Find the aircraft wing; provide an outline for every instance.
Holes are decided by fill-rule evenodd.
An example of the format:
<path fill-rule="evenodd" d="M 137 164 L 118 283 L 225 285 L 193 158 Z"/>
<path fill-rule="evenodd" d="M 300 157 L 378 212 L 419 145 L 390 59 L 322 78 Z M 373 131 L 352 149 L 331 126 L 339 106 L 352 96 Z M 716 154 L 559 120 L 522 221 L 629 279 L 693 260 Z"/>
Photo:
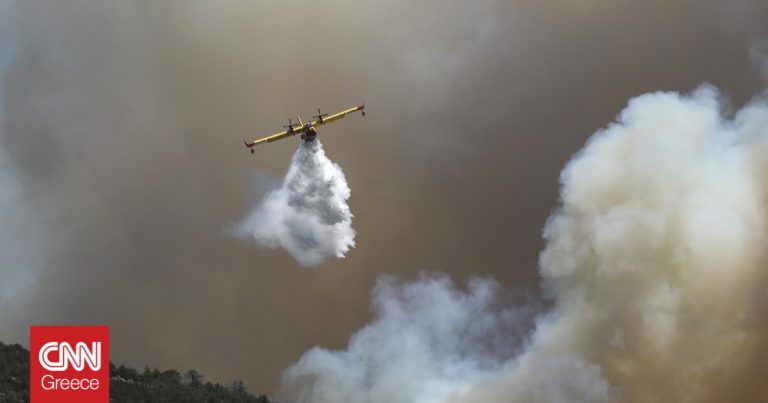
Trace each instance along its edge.
<path fill-rule="evenodd" d="M 275 141 L 298 134 L 307 132 L 307 126 L 312 128 L 332 122 L 343 118 L 347 115 L 354 112 L 361 111 L 364 117 L 365 113 L 365 104 L 351 108 L 329 116 L 322 115 L 318 116 L 318 119 L 311 121 L 304 125 L 299 117 L 299 125 L 291 131 L 288 130 L 248 142 L 247 140 L 243 143 L 253 152 L 253 147 L 263 143 L 267 143 Z M 309 140 L 313 139 L 314 135 L 309 139 Z M 289 125 L 291 124 L 289 120 Z"/>
<path fill-rule="evenodd" d="M 359 111 L 363 111 L 363 115 L 365 114 L 364 109 L 364 104 L 356 107 L 348 109 L 332 115 L 325 117 L 322 119 L 315 120 L 311 122 L 313 127 L 326 124 L 343 118 L 347 115 L 351 113 Z"/>
<path fill-rule="evenodd" d="M 300 130 L 294 130 L 292 133 L 286 130 L 282 132 L 274 134 L 269 136 L 254 140 L 250 142 L 245 142 L 247 147 L 251 148 L 259 144 L 263 143 L 267 143 L 279 140 L 296 134 L 300 132 Z"/>

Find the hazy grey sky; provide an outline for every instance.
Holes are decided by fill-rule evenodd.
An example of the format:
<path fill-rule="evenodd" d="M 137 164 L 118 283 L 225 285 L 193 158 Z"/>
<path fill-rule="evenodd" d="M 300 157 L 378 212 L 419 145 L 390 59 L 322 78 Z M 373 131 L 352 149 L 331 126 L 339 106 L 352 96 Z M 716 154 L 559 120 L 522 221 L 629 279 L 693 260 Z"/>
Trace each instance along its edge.
<path fill-rule="evenodd" d="M 282 371 L 314 345 L 338 348 L 370 318 L 370 290 L 382 273 L 412 278 L 421 270 L 445 272 L 460 281 L 471 275 L 492 276 L 521 297 L 539 294 L 537 260 L 542 247 L 541 230 L 557 199 L 559 171 L 590 134 L 611 122 L 630 97 L 654 90 L 690 91 L 705 81 L 720 87 L 737 106 L 764 88 L 760 69 L 751 65 L 750 48 L 768 39 L 768 3 L 761 1 L 456 1 L 307 1 L 0 1 L 0 66 L 2 70 L 0 126 L 0 278 L 0 341 L 26 343 L 29 324 L 110 324 L 112 360 L 134 366 L 195 368 L 212 380 L 243 379 L 252 391 L 271 394 L 278 386 Z M 291 115 L 309 116 L 318 106 L 331 112 L 366 100 L 368 116 L 355 115 L 318 131 L 328 156 L 342 167 L 349 183 L 357 246 L 342 260 L 330 259 L 314 270 L 301 267 L 284 251 L 263 250 L 227 236 L 226 230 L 283 177 L 299 140 L 290 139 L 246 153 L 242 140 L 272 133 Z"/>

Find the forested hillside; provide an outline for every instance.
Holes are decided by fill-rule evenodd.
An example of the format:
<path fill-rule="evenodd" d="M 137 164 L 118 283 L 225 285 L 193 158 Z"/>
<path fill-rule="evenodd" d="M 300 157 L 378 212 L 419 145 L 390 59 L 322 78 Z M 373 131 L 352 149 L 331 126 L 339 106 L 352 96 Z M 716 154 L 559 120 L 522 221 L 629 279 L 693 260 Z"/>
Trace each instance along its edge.
<path fill-rule="evenodd" d="M 203 375 L 192 369 L 182 374 L 175 370 L 160 371 L 146 367 L 141 372 L 124 366 L 116 366 L 110 362 L 110 394 L 112 402 L 231 402 L 270 403 L 266 396 L 256 396 L 248 393 L 241 381 L 235 381 L 226 386 L 205 381 Z M 29 351 L 18 344 L 5 344 L 0 341 L 0 402 L 29 402 Z"/>

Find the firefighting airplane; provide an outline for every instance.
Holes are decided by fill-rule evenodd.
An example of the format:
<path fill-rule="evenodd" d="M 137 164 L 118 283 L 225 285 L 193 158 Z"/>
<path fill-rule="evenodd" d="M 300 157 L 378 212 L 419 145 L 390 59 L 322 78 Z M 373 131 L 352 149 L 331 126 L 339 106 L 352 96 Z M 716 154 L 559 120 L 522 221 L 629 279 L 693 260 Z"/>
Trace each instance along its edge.
<path fill-rule="evenodd" d="M 321 113 L 318 107 L 318 114 L 314 116 L 312 121 L 305 123 L 302 122 L 301 118 L 297 116 L 299 123 L 293 123 L 289 117 L 289 125 L 283 126 L 286 130 L 269 136 L 251 141 L 244 141 L 246 147 L 250 149 L 251 153 L 254 153 L 254 147 L 259 144 L 264 143 L 268 143 L 292 136 L 300 133 L 303 140 L 307 142 L 313 141 L 317 135 L 316 127 L 344 118 L 348 114 L 359 111 L 365 116 L 365 104 L 363 104 L 340 112 L 332 115 L 325 114 Z"/>

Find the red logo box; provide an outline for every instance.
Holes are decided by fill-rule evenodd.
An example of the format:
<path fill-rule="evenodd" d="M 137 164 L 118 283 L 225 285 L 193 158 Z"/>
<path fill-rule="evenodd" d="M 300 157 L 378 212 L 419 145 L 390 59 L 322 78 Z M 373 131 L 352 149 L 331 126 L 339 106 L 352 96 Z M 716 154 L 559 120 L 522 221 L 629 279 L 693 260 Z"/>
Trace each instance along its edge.
<path fill-rule="evenodd" d="M 98 403 L 109 403 L 109 326 L 30 326 L 30 395 L 31 403 L 66 402 Z"/>

